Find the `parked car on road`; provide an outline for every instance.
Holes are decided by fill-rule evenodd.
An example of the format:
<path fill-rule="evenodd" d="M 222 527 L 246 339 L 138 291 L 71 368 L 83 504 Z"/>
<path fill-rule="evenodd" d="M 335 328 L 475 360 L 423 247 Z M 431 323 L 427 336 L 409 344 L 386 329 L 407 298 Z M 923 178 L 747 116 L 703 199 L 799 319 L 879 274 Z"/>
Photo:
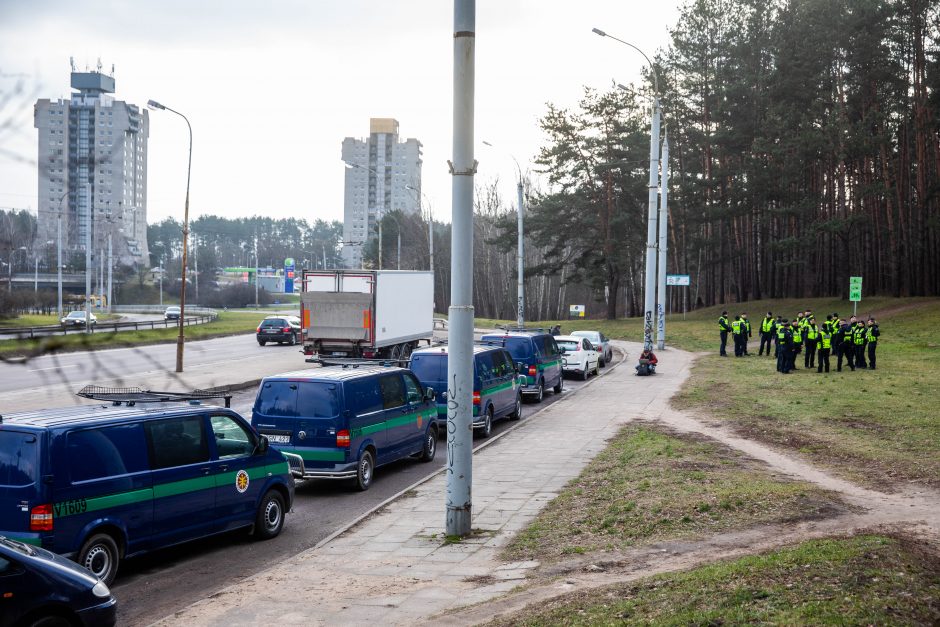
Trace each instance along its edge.
<path fill-rule="evenodd" d="M 293 316 L 268 316 L 258 326 L 256 332 L 256 337 L 259 345 L 265 346 L 267 342 L 276 342 L 280 344 L 296 345 L 301 333 L 301 327 L 300 318 Z"/>
<path fill-rule="evenodd" d="M 165 320 L 179 320 L 181 315 L 181 308 L 178 306 L 170 306 L 166 308 L 164 315 Z"/>
<path fill-rule="evenodd" d="M 60 319 L 60 323 L 64 326 L 85 326 L 86 322 L 86 312 L 82 310 L 71 311 L 68 315 Z M 97 319 L 94 313 L 89 312 L 88 319 L 91 325 L 93 326 L 97 324 Z"/>
<path fill-rule="evenodd" d="M 293 468 L 295 475 L 308 479 L 352 479 L 356 488 L 363 491 L 370 487 L 377 467 L 411 456 L 429 463 L 435 456 L 438 433 L 437 410 L 434 391 L 423 387 L 412 372 L 404 368 L 357 364 L 346 366 L 333 366 L 267 377 L 261 383 L 252 412 L 252 425 L 271 442 L 273 447 L 292 455 L 292 464 L 302 459 L 302 465 Z"/>
<path fill-rule="evenodd" d="M 0 627 L 51 627 L 56 625 L 90 627 L 112 627 L 116 621 L 116 602 L 107 585 L 89 572 L 73 562 L 41 548 L 29 545 L 0 536 Z"/>
<path fill-rule="evenodd" d="M 474 349 L 473 418 L 472 428 L 483 437 L 488 437 L 492 432 L 492 425 L 495 420 L 505 417 L 515 421 L 521 418 L 522 402 L 522 385 L 525 379 L 517 374 L 517 368 L 510 353 L 499 345 L 475 345 Z M 412 352 L 410 368 L 423 386 L 436 390 L 437 417 L 442 433 L 447 419 L 447 408 L 446 391 L 448 346 L 437 346 Z"/>
<path fill-rule="evenodd" d="M 591 373 L 599 375 L 599 365 L 600 355 L 590 340 L 584 337 L 570 335 L 572 336 L 556 336 L 555 340 L 559 347 L 564 353 L 563 369 L 566 373 L 570 372 L 579 374 L 583 380 L 587 380 Z"/>
<path fill-rule="evenodd" d="M 546 387 L 552 387 L 555 393 L 561 393 L 563 389 L 562 354 L 551 334 L 543 329 L 525 329 L 511 328 L 501 333 L 483 335 L 481 341 L 500 345 L 507 349 L 516 363 L 519 374 L 526 376 L 526 382 L 522 389 L 522 394 L 533 396 L 538 403 L 543 399 Z"/>
<path fill-rule="evenodd" d="M 239 528 L 250 528 L 259 540 L 279 535 L 293 498 L 294 484 L 286 458 L 272 448 L 235 411 L 220 407 L 178 404 L 156 408 L 126 407 L 99 404 L 5 415 L 0 420 L 0 535 L 71 557 L 108 585 L 113 581 L 122 560 L 149 551 Z"/>
<path fill-rule="evenodd" d="M 569 335 L 588 338 L 600 355 L 600 367 L 603 367 L 612 362 L 612 348 L 609 339 L 602 333 L 598 331 L 582 330 L 584 331 L 574 331 Z"/>

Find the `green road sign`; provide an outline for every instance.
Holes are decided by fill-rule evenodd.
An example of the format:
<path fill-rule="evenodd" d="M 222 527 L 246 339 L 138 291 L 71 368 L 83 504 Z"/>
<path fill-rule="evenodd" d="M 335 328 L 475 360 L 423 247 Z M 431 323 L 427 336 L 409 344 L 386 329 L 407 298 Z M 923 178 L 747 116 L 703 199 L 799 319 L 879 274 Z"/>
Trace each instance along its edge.
<path fill-rule="evenodd" d="M 852 302 L 857 302 L 861 301 L 862 285 L 862 277 L 850 277 L 849 292 L 849 300 Z"/>

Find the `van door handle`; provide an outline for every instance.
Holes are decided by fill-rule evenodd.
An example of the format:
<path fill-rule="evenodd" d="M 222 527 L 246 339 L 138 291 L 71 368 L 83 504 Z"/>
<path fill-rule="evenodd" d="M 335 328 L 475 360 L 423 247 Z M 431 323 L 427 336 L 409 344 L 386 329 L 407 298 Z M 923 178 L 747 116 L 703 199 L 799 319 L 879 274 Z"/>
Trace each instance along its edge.
<path fill-rule="evenodd" d="M 219 468 L 222 472 L 224 472 L 228 470 L 228 465 L 220 465 Z"/>
<path fill-rule="evenodd" d="M 204 467 L 200 469 L 204 474 L 208 475 L 210 472 L 210 467 Z"/>

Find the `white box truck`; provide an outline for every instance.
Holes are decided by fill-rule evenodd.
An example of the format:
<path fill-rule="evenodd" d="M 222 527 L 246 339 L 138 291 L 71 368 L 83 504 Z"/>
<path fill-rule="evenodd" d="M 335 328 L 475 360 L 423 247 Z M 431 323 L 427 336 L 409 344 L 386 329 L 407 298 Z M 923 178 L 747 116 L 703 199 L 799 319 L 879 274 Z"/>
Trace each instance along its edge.
<path fill-rule="evenodd" d="M 304 354 L 311 360 L 320 357 L 348 357 L 406 359 L 422 340 L 430 343 L 433 330 L 433 278 L 429 271 L 355 270 L 305 270 L 302 275 L 301 292 L 301 316 Z"/>

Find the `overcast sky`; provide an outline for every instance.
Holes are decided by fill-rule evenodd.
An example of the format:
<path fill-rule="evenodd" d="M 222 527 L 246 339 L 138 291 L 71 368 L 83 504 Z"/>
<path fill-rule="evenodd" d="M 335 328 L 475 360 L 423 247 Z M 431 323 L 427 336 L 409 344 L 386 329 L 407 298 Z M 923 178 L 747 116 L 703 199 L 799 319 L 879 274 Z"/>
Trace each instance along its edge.
<path fill-rule="evenodd" d="M 142 106 L 152 98 L 188 115 L 194 133 L 191 214 L 342 219 L 344 166 L 340 158 L 342 138 L 368 136 L 370 117 L 395 117 L 403 137 L 415 137 L 424 144 L 423 187 L 438 220 L 450 221 L 451 178 L 447 169 L 451 143 L 453 1 L 446 0 L 272 0 L 265 2 L 238 0 L 132 0 L 0 0 L 0 91 L 7 100 L 0 105 L 0 206 L 35 209 L 37 133 L 32 124 L 35 99 L 69 97 L 69 56 L 74 57 L 79 70 L 94 69 L 100 56 L 105 72 L 115 65 L 116 98 Z M 679 0 L 481 0 L 477 2 L 476 130 L 479 182 L 499 175 L 504 196 L 512 197 L 515 167 L 510 152 L 524 165 L 532 161 L 543 139 L 537 123 L 547 104 L 574 106 L 585 86 L 609 88 L 612 78 L 624 83 L 639 81 L 644 61 L 636 51 L 590 32 L 595 26 L 639 46 L 650 56 L 665 46 L 678 14 Z M 187 135 L 184 121 L 167 111 L 150 112 L 148 220 L 152 223 L 170 215 L 181 219 L 185 188 Z M 499 150 L 482 147 L 481 140 L 492 142 Z"/>

